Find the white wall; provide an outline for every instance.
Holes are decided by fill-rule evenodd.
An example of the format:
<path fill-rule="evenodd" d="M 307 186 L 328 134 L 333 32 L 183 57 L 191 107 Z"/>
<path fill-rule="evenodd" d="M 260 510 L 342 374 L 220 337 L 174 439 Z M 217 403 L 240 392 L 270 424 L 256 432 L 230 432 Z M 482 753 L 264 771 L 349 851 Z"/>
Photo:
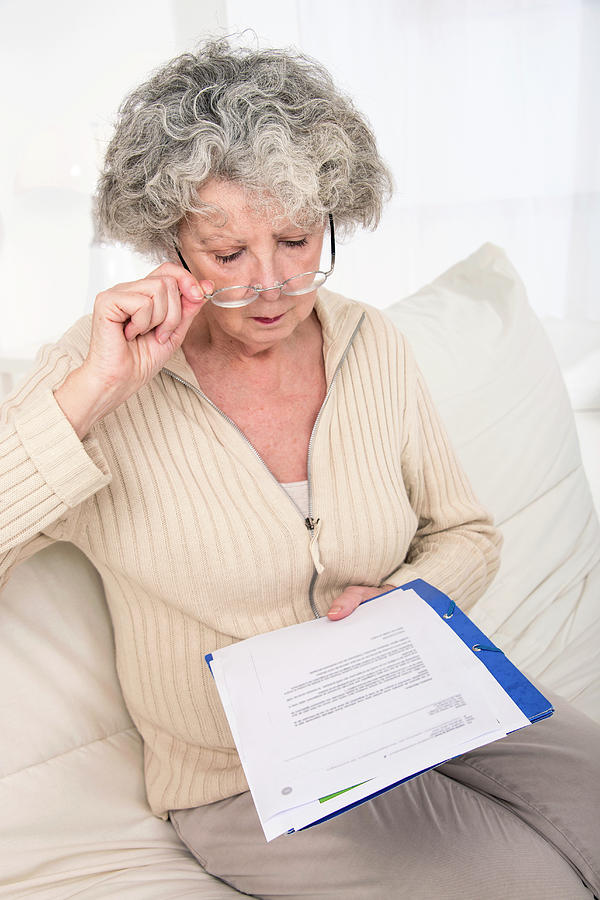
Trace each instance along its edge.
<path fill-rule="evenodd" d="M 600 165 L 600 3 L 571 0 L 430 0 L 380 0 L 374 4 L 347 0 L 343 17 L 336 5 L 307 0 L 300 4 L 302 37 L 307 48 L 331 67 L 371 117 L 384 156 L 393 163 L 397 191 L 376 244 L 376 268 L 395 269 L 393 296 L 399 298 L 429 280 L 487 240 L 503 246 L 526 281 L 532 303 L 540 314 L 600 317 Z M 359 252 L 351 256 L 352 273 L 361 292 L 368 292 L 367 259 Z"/>

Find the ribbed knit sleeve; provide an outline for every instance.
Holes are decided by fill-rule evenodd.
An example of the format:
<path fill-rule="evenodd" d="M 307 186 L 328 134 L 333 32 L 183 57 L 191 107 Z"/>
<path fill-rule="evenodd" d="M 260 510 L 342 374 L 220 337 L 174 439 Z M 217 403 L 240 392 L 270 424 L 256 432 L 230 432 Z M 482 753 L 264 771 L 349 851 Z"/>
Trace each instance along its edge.
<path fill-rule="evenodd" d="M 73 364 L 63 349 L 56 346 L 42 351 L 37 366 L 15 396 L 7 400 L 0 411 L 0 580 L 15 563 L 41 548 L 53 538 L 68 537 L 68 520 L 73 521 L 79 504 L 110 481 L 110 473 L 97 443 L 93 438 L 79 439 L 54 398 L 53 390 L 61 383 Z"/>
<path fill-rule="evenodd" d="M 455 453 L 410 349 L 404 340 L 404 368 L 403 375 L 405 398 L 402 457 L 402 471 L 411 506 L 418 518 L 418 529 L 411 543 L 404 565 L 398 568 L 386 581 L 398 586 L 414 578 L 422 578 L 442 590 L 467 610 L 484 591 L 498 570 L 502 538 L 486 511 L 479 505 Z"/>

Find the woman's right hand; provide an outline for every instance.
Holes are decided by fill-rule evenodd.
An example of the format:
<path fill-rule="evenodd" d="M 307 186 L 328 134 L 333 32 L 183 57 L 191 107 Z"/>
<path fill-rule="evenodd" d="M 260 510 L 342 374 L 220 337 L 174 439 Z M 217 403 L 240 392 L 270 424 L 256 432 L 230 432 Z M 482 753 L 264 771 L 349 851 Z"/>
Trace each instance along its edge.
<path fill-rule="evenodd" d="M 85 362 L 71 373 L 55 393 L 56 400 L 80 437 L 84 436 L 95 423 L 117 407 L 150 380 L 166 363 L 175 350 L 180 347 L 194 319 L 206 301 L 205 295 L 214 289 L 210 281 L 198 282 L 191 273 L 176 263 L 164 263 L 144 278 L 137 281 L 118 285 L 98 295 L 95 302 L 89 351 Z"/>

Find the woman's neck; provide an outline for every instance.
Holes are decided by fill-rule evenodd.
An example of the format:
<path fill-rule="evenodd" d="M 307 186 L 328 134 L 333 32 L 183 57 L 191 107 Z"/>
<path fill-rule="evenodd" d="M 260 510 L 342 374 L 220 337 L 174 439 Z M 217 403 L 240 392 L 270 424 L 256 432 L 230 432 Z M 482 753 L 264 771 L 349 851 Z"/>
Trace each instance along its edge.
<path fill-rule="evenodd" d="M 312 315 L 298 325 L 290 335 L 281 340 L 275 340 L 271 343 L 262 342 L 250 343 L 243 342 L 211 325 L 209 320 L 195 322 L 183 343 L 183 350 L 187 360 L 194 370 L 209 367 L 213 369 L 225 369 L 232 373 L 237 372 L 241 374 L 276 372 L 284 369 L 305 355 L 309 349 L 322 344 L 321 327 L 314 310 Z"/>

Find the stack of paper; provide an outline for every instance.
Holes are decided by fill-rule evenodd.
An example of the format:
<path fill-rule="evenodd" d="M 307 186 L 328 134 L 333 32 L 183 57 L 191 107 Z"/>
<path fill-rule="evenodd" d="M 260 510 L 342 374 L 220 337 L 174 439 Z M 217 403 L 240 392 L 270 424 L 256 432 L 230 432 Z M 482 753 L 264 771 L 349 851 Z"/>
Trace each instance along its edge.
<path fill-rule="evenodd" d="M 447 598 L 423 582 L 414 582 L 415 587 L 424 586 L 453 611 L 447 620 L 413 589 L 397 589 L 367 602 L 347 618 L 336 622 L 323 618 L 254 637 L 214 652 L 209 661 L 267 840 L 318 821 L 447 760 L 530 724 L 531 714 L 526 715 L 487 667 L 494 656 L 510 667 L 512 681 L 520 679 L 537 696 L 536 717 L 551 714 L 551 706 Z M 449 624 L 456 615 L 487 642 L 474 650 Z"/>

